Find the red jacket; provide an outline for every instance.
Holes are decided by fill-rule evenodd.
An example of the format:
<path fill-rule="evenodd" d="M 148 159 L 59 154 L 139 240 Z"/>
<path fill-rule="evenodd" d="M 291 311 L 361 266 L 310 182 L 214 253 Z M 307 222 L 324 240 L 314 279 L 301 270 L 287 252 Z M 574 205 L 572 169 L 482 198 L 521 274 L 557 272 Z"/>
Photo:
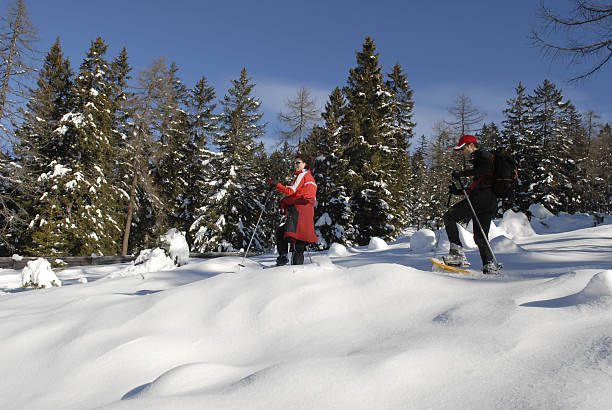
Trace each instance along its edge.
<path fill-rule="evenodd" d="M 287 196 L 280 201 L 281 210 L 283 210 L 287 216 L 285 238 L 303 241 L 309 243 L 314 243 L 319 242 L 314 230 L 314 205 L 316 201 L 316 197 L 317 185 L 309 170 L 305 170 L 296 172 L 294 180 L 291 186 L 284 186 L 278 182 L 276 189 Z"/>

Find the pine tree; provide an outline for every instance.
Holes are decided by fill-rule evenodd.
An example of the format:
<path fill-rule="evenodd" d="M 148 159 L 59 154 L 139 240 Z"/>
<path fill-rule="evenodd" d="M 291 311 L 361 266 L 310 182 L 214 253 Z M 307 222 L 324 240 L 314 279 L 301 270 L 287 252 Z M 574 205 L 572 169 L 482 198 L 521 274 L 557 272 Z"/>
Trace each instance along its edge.
<path fill-rule="evenodd" d="M 568 101 L 564 114 L 564 119 L 567 124 L 565 131 L 562 136 L 561 143 L 566 156 L 560 162 L 561 172 L 565 175 L 566 183 L 562 186 L 559 194 L 560 200 L 563 205 L 564 211 L 571 213 L 586 211 L 588 212 L 586 200 L 588 190 L 587 186 L 588 182 L 588 177 L 586 173 L 586 161 L 588 157 L 588 145 L 586 139 L 586 131 L 582 122 L 582 117 L 573 105 Z"/>
<path fill-rule="evenodd" d="M 394 160 L 392 144 L 397 131 L 394 126 L 391 107 L 392 97 L 383 80 L 374 42 L 368 36 L 363 44 L 363 50 L 356 53 L 357 66 L 351 69 L 347 84 L 343 89 L 347 103 L 346 114 L 343 121 L 343 144 L 345 148 L 345 156 L 348 160 L 347 169 L 347 185 L 352 211 L 357 243 L 361 245 L 367 244 L 371 237 L 391 238 L 397 235 L 399 222 L 396 218 L 397 212 L 392 207 L 392 193 L 387 181 L 395 182 L 393 175 Z"/>
<path fill-rule="evenodd" d="M 476 135 L 479 142 L 479 146 L 485 149 L 491 150 L 503 147 L 503 142 L 501 134 L 497 126 L 493 121 L 489 124 L 483 124 L 481 129 Z"/>
<path fill-rule="evenodd" d="M 17 209 L 23 210 L 25 217 L 36 214 L 34 207 L 37 201 L 44 193 L 44 183 L 39 179 L 48 169 L 49 164 L 54 160 L 68 155 L 68 147 L 64 144 L 60 135 L 53 131 L 58 128 L 60 119 L 69 111 L 68 104 L 73 75 L 68 59 L 63 56 L 58 38 L 46 56 L 37 81 L 37 88 L 29 90 L 29 99 L 21 114 L 23 121 L 15 130 L 16 141 L 13 150 L 16 157 L 15 162 L 20 164 L 21 177 L 13 180 L 19 181 L 18 185 L 11 189 L 17 202 Z M 21 252 L 25 251 L 24 247 L 30 246 L 32 230 L 26 229 L 27 225 L 19 229 L 20 234 L 12 236 L 20 240 L 20 245 L 15 244 Z"/>
<path fill-rule="evenodd" d="M 25 181 L 28 181 L 24 168 L 18 164 L 16 160 L 0 150 L 0 256 L 9 256 L 14 253 L 22 251 L 24 238 L 22 233 L 28 217 L 25 209 L 22 205 L 23 201 L 23 197 L 29 194 L 27 190 L 23 188 Z"/>
<path fill-rule="evenodd" d="M 428 226 L 428 222 L 436 217 L 430 210 L 433 191 L 432 186 L 434 185 L 430 179 L 430 171 L 427 165 L 428 144 L 424 134 L 419 139 L 419 144 L 410 159 L 410 171 L 413 178 L 411 178 L 408 187 L 408 201 L 407 206 L 409 218 L 409 225 L 415 226 L 419 229 L 425 226 Z"/>
<path fill-rule="evenodd" d="M 284 141 L 281 146 L 271 153 L 268 157 L 262 156 L 259 167 L 265 170 L 263 181 L 269 181 L 273 179 L 285 185 L 289 185 L 292 181 L 294 177 L 293 171 L 294 156 L 296 152 L 294 147 L 290 146 L 288 141 Z M 284 216 L 281 215 L 278 194 L 273 190 L 269 195 L 258 231 L 263 236 L 270 247 L 276 244 L 276 231 L 283 221 Z"/>
<path fill-rule="evenodd" d="M 315 229 L 320 240 L 319 245 L 323 249 L 327 248 L 334 242 L 349 245 L 354 242 L 354 229 L 352 225 L 352 213 L 350 208 L 346 185 L 346 168 L 348 160 L 344 156 L 344 148 L 341 141 L 341 137 L 343 129 L 342 122 L 345 114 L 346 102 L 340 89 L 336 88 L 331 94 L 322 114 L 324 124 L 316 128 L 306 145 L 313 145 L 311 157 L 315 158 L 313 175 L 317 183 L 317 205 L 315 209 Z"/>
<path fill-rule="evenodd" d="M 164 91 L 160 104 L 161 120 L 158 131 L 160 136 L 161 148 L 156 165 L 156 171 L 155 176 L 157 185 L 163 188 L 160 192 L 164 200 L 168 217 L 168 225 L 164 229 L 173 227 L 183 231 L 191 225 L 190 221 L 181 218 L 181 214 L 184 203 L 184 196 L 187 191 L 190 177 L 189 172 L 191 149 L 190 145 L 191 135 L 191 130 L 186 106 L 188 97 L 188 91 L 178 76 L 178 67 L 173 62 L 162 79 L 165 84 L 161 86 Z"/>
<path fill-rule="evenodd" d="M 569 141 L 566 139 L 569 119 L 564 113 L 569 103 L 564 101 L 561 91 L 557 89 L 555 85 L 546 79 L 542 84 L 534 90 L 534 95 L 530 97 L 530 102 L 533 107 L 534 128 L 532 137 L 530 157 L 534 159 L 528 162 L 528 167 L 525 173 L 529 184 L 528 193 L 532 203 L 540 203 L 552 212 L 556 213 L 565 209 L 565 201 L 562 193 L 570 182 L 568 176 L 564 171 L 563 166 L 565 159 L 569 157 Z"/>
<path fill-rule="evenodd" d="M 397 141 L 395 144 L 398 148 L 408 152 L 411 142 L 414 136 L 414 128 L 416 124 L 413 120 L 413 111 L 414 107 L 413 92 L 407 81 L 407 77 L 404 73 L 402 68 L 397 62 L 390 73 L 388 75 L 388 79 L 386 85 L 391 95 L 391 107 L 394 125 L 397 132 L 395 137 Z"/>
<path fill-rule="evenodd" d="M 201 252 L 218 250 L 222 251 L 246 248 L 251 235 L 265 195 L 267 187 L 263 177 L 264 173 L 258 160 L 263 154 L 263 144 L 257 140 L 264 134 L 265 125 L 260 123 L 263 114 L 259 112 L 261 102 L 252 96 L 254 85 L 247 75 L 247 71 L 243 68 L 239 80 L 232 80 L 232 86 L 221 102 L 223 110 L 220 116 L 220 129 L 215 139 L 215 143 L 218 147 L 222 156 L 215 161 L 215 173 L 211 183 L 216 190 L 215 194 L 208 198 L 205 205 L 198 210 L 198 216 L 191 228 L 194 233 L 194 248 Z M 257 232 L 252 245 L 253 249 L 263 249 L 266 245 L 265 238 Z"/>
<path fill-rule="evenodd" d="M 592 145 L 591 155 L 592 155 L 594 162 L 593 172 L 594 176 L 594 191 L 597 193 L 596 200 L 598 207 L 597 212 L 608 214 L 612 212 L 612 128 L 608 122 L 601 129 Z"/>
<path fill-rule="evenodd" d="M 514 197 L 509 200 L 502 200 L 502 207 L 504 210 L 512 208 L 516 211 L 527 211 L 531 202 L 528 189 L 531 172 L 528 168 L 532 166 L 534 157 L 539 151 L 539 146 L 533 143 L 534 139 L 533 134 L 533 108 L 529 98 L 521 82 L 518 85 L 515 89 L 515 97 L 506 101 L 507 107 L 503 112 L 505 118 L 502 122 L 502 141 L 501 146 L 507 149 L 518 164 L 519 177 L 515 191 Z"/>
<path fill-rule="evenodd" d="M 15 150 L 19 157 L 21 163 L 37 177 L 48 163 L 57 157 L 66 156 L 68 147 L 63 142 L 59 135 L 53 132 L 58 126 L 60 120 L 70 110 L 68 106 L 73 74 L 69 60 L 63 57 L 59 37 L 51 48 L 44 61 L 37 83 L 37 89 L 30 89 L 30 97 L 25 109 L 22 113 L 24 120 L 16 131 L 18 141 Z"/>
<path fill-rule="evenodd" d="M 207 197 L 213 194 L 210 185 L 210 179 L 213 173 L 213 159 L 215 155 L 207 148 L 218 129 L 218 118 L 214 112 L 216 105 L 214 101 L 216 97 L 214 89 L 208 82 L 206 78 L 202 77 L 188 95 L 187 102 L 190 136 L 185 152 L 186 188 L 181 197 L 179 220 L 181 224 L 180 229 L 187 233 L 188 243 L 193 243 L 191 227 L 196 218 L 196 210 L 203 205 Z"/>
<path fill-rule="evenodd" d="M 67 156 L 56 159 L 47 166 L 48 171 L 40 177 L 46 184 L 46 189 L 37 204 L 37 213 L 29 227 L 34 230 L 31 252 L 62 255 L 116 254 L 118 250 L 117 244 L 121 233 L 120 209 L 125 198 L 113 184 L 112 158 L 116 144 L 116 136 L 113 132 L 113 94 L 111 70 L 103 56 L 108 46 L 99 38 L 93 42 L 74 83 L 69 103 L 71 110 L 63 116 L 55 132 L 62 138 L 62 143 L 68 146 Z"/>
<path fill-rule="evenodd" d="M 325 135 L 328 142 L 327 155 L 322 155 L 318 161 L 328 173 L 328 178 L 323 180 L 324 186 L 323 202 L 321 208 L 318 212 L 316 225 L 328 246 L 335 242 L 349 246 L 356 242 L 356 229 L 354 225 L 354 214 L 351 209 L 350 203 L 348 174 L 349 160 L 345 155 L 345 148 L 342 139 L 344 133 L 343 124 L 346 114 L 346 101 L 340 89 L 336 88 L 330 95 L 323 114 Z"/>
<path fill-rule="evenodd" d="M 414 106 L 413 92 L 408 83 L 407 78 L 400 65 L 396 63 L 388 77 L 386 85 L 392 97 L 392 103 L 393 127 L 396 131 L 389 144 L 392 151 L 391 155 L 395 160 L 395 165 L 392 165 L 390 175 L 392 179 L 388 181 L 392 201 L 391 206 L 395 214 L 395 229 L 406 226 L 410 218 L 408 208 L 411 180 L 415 176 L 411 172 L 409 151 L 414 134 L 413 110 Z"/>

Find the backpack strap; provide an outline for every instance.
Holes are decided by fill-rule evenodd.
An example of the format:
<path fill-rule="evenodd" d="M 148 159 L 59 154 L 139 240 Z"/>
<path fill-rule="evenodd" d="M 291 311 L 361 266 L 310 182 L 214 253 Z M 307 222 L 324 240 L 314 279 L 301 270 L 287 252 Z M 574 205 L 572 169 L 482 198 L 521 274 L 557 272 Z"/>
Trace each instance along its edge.
<path fill-rule="evenodd" d="M 469 195 L 472 192 L 476 190 L 476 188 L 489 188 L 492 186 L 490 185 L 481 185 L 482 182 L 488 177 L 494 176 L 495 164 L 495 157 L 493 153 L 491 151 L 491 159 L 492 157 L 491 166 L 491 172 L 488 174 L 479 176 L 468 188 L 465 192 Z"/>

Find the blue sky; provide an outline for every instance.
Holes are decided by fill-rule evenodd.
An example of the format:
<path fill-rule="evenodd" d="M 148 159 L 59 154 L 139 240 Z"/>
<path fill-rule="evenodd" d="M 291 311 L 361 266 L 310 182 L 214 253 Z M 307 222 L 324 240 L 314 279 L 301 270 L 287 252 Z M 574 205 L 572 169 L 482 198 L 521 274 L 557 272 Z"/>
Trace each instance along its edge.
<path fill-rule="evenodd" d="M 601 115 L 603 121 L 612 121 L 612 65 L 593 78 L 576 84 L 566 83 L 573 73 L 563 61 L 552 61 L 531 45 L 528 36 L 531 27 L 537 23 L 536 14 L 539 1 L 523 0 L 504 2 L 486 0 L 464 1 L 439 0 L 435 1 L 340 1 L 332 0 L 286 1 L 268 0 L 249 1 L 149 0 L 107 0 L 103 2 L 86 0 L 26 0 L 32 22 L 39 29 L 40 49 L 46 53 L 57 37 L 75 69 L 79 66 L 92 40 L 100 35 L 109 45 L 109 60 L 117 55 L 124 45 L 127 49 L 134 75 L 160 56 L 176 62 L 183 80 L 190 88 L 204 74 L 221 98 L 244 66 L 256 85 L 254 94 L 260 98 L 268 126 L 267 145 L 276 138 L 278 112 L 284 108 L 284 101 L 294 96 L 300 86 L 307 86 L 322 107 L 333 88 L 345 85 L 349 69 L 355 66 L 355 51 L 360 50 L 366 35 L 375 39 L 384 71 L 389 72 L 397 60 L 402 66 L 414 91 L 416 134 L 430 135 L 435 122 L 448 117 L 447 109 L 462 92 L 470 97 L 476 107 L 487 113 L 487 121 L 500 122 L 506 99 L 513 97 L 516 86 L 520 80 L 530 92 L 545 79 L 553 81 L 582 112 L 592 109 Z M 568 1 L 556 0 L 555 7 L 569 5 Z"/>

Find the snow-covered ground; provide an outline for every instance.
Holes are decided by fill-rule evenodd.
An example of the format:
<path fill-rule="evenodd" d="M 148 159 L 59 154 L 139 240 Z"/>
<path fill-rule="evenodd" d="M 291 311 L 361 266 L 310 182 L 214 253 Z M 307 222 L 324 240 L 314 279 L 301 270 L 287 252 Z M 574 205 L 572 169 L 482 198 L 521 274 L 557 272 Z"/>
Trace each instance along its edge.
<path fill-rule="evenodd" d="M 150 272 L 127 264 L 71 268 L 56 273 L 64 286 L 22 291 L 22 271 L 0 270 L 0 400 L 2 409 L 303 409 L 605 409 L 612 405 L 612 218 L 593 228 L 593 218 L 582 215 L 536 215 L 529 224 L 523 215 L 508 213 L 492 230 L 492 244 L 505 268 L 502 277 L 432 272 L 427 258 L 444 249 L 446 236 L 424 230 L 387 245 L 374 239 L 369 246 L 347 249 L 336 244 L 329 253 L 313 253 L 304 266 L 261 269 L 274 263 L 274 254 L 250 259 L 240 268 L 241 258 L 194 260 L 176 269 L 156 271 L 162 265 L 150 264 Z M 480 269 L 479 255 L 473 243 L 467 243 L 473 268 Z M 471 241 L 469 232 L 461 230 L 465 242 Z"/>

